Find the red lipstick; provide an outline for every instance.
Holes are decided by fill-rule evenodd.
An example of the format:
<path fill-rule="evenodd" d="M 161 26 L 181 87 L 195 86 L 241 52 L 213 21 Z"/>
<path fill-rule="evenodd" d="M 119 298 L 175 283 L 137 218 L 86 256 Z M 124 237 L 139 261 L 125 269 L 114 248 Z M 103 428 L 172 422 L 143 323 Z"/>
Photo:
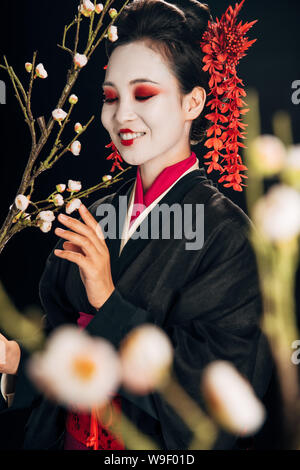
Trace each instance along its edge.
<path fill-rule="evenodd" d="M 134 140 L 135 139 L 126 140 L 122 140 L 121 138 L 121 144 L 125 146 L 129 146 L 133 144 Z M 135 133 L 135 131 L 130 130 L 132 129 L 125 128 L 127 129 L 120 129 L 119 133 Z"/>

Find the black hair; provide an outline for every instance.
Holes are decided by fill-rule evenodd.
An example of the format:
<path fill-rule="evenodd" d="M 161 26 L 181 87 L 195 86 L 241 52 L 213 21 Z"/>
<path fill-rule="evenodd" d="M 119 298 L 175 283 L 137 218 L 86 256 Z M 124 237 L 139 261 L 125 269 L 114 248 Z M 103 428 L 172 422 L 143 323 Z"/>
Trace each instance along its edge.
<path fill-rule="evenodd" d="M 181 95 L 189 94 L 197 86 L 204 87 L 208 96 L 209 90 L 209 73 L 202 70 L 204 64 L 202 60 L 204 56 L 199 43 L 207 27 L 209 20 L 213 20 L 208 5 L 195 0 L 178 0 L 167 2 L 163 0 L 132 0 L 123 10 L 114 24 L 118 29 L 118 38 L 116 42 L 106 41 L 106 51 L 108 58 L 116 47 L 140 40 L 145 42 L 147 46 L 161 54 L 177 79 Z M 190 143 L 194 145 L 202 141 L 205 137 L 205 132 L 209 125 L 209 121 L 203 116 L 205 107 L 199 117 L 193 120 L 190 133 Z"/>

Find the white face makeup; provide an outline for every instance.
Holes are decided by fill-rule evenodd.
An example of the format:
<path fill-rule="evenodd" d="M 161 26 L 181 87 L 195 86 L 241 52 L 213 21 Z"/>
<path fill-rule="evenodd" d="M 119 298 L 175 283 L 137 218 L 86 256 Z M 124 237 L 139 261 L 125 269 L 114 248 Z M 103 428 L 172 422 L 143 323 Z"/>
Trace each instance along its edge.
<path fill-rule="evenodd" d="M 103 87 L 105 101 L 102 109 L 101 120 L 124 160 L 130 165 L 143 165 L 154 172 L 189 156 L 189 133 L 191 122 L 186 120 L 180 100 L 177 80 L 163 61 L 161 55 L 155 52 L 143 43 L 138 41 L 125 45 L 119 46 L 113 52 L 108 63 L 105 80 Z M 126 135 L 128 129 L 136 133 L 146 133 L 141 136 Z M 118 135 L 123 128 L 125 135 Z M 111 83 L 105 85 L 106 81 Z"/>

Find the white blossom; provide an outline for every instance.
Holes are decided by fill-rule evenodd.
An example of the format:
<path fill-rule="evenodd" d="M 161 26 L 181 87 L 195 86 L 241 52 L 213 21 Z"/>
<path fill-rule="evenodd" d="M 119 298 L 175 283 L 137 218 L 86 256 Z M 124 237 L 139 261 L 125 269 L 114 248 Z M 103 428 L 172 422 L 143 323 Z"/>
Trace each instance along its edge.
<path fill-rule="evenodd" d="M 75 326 L 68 325 L 57 328 L 48 339 L 45 351 L 35 353 L 30 357 L 28 370 L 30 377 L 45 395 L 68 407 L 88 412 L 93 408 L 102 406 L 108 402 L 119 386 L 121 369 L 117 353 L 111 344 L 103 338 L 89 336 L 86 332 L 80 330 Z"/>
<path fill-rule="evenodd" d="M 75 181 L 70 179 L 69 181 L 68 179 L 68 189 L 67 189 L 69 192 L 80 191 L 80 190 L 82 186 L 80 181 Z"/>
<path fill-rule="evenodd" d="M 212 415 L 219 423 L 222 427 L 235 434 L 250 435 L 256 432 L 262 425 L 265 420 L 266 414 L 265 410 L 262 404 L 255 395 L 251 385 L 236 369 L 230 362 L 218 360 L 210 363 L 203 371 L 201 386 L 204 398 Z"/>
<path fill-rule="evenodd" d="M 64 199 L 62 195 L 60 194 L 55 194 L 53 197 L 53 201 L 56 206 L 62 206 L 64 203 Z"/>
<path fill-rule="evenodd" d="M 81 143 L 77 140 L 75 141 L 71 144 L 70 150 L 74 156 L 75 154 L 77 157 L 80 153 L 81 149 Z"/>
<path fill-rule="evenodd" d="M 55 220 L 55 216 L 53 212 L 54 211 L 48 210 L 44 211 L 40 211 L 42 212 L 38 213 L 37 218 L 41 219 L 43 221 L 51 222 Z"/>
<path fill-rule="evenodd" d="M 29 204 L 29 199 L 25 196 L 21 194 L 20 194 L 16 196 L 15 200 L 15 204 L 18 209 L 23 211 L 26 210 Z"/>
<path fill-rule="evenodd" d="M 75 65 L 79 66 L 80 68 L 84 67 L 87 63 L 88 60 L 86 56 L 83 54 L 76 53 L 74 57 L 74 61 Z"/>
<path fill-rule="evenodd" d="M 40 78 L 44 79 L 48 77 L 48 74 L 44 67 L 42 63 L 41 63 L 37 65 L 35 71 L 36 71 L 36 75 Z"/>
<path fill-rule="evenodd" d="M 52 113 L 53 119 L 60 122 L 64 120 L 66 118 L 67 114 L 67 113 L 60 108 L 58 108 L 52 111 Z"/>
<path fill-rule="evenodd" d="M 117 30 L 117 26 L 112 25 L 108 27 L 107 34 L 108 38 L 111 42 L 115 42 L 118 38 Z"/>
<path fill-rule="evenodd" d="M 126 388 L 137 394 L 144 394 L 148 393 L 155 388 L 160 386 L 167 377 L 173 358 L 173 349 L 170 341 L 167 335 L 158 327 L 152 324 L 145 324 L 135 328 L 124 338 L 121 344 L 120 353 L 122 368 L 122 379 Z"/>
<path fill-rule="evenodd" d="M 291 169 L 300 170 L 300 144 L 295 145 L 291 146 L 288 149 L 286 161 L 286 167 Z"/>
<path fill-rule="evenodd" d="M 49 232 L 51 230 L 52 226 L 52 222 L 48 221 L 39 220 L 38 225 L 41 231 L 45 233 Z"/>
<path fill-rule="evenodd" d="M 57 185 L 56 186 L 56 190 L 59 192 L 64 192 L 66 188 L 66 184 L 59 184 Z"/>
<path fill-rule="evenodd" d="M 69 214 L 70 214 L 79 208 L 81 204 L 81 200 L 78 198 L 74 198 L 76 199 L 73 199 L 66 204 L 66 213 Z"/>
<path fill-rule="evenodd" d="M 256 170 L 263 175 L 270 176 L 280 172 L 283 167 L 286 157 L 287 152 L 285 147 L 283 143 L 280 139 L 275 136 L 266 134 L 257 137 L 251 144 L 251 150 L 252 154 L 251 159 L 251 163 Z"/>
<path fill-rule="evenodd" d="M 267 238 L 273 241 L 281 241 L 288 240 L 296 236 L 300 233 L 300 194 L 297 190 L 283 184 L 277 184 L 272 186 L 268 193 L 256 202 L 253 209 L 253 217 L 254 221 L 257 226 Z"/>

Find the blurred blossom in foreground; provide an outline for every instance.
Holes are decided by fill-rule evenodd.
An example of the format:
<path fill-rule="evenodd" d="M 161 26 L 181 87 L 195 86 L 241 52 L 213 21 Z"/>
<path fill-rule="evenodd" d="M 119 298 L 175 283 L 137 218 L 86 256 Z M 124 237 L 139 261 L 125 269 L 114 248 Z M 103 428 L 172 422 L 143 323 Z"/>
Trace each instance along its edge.
<path fill-rule="evenodd" d="M 243 377 L 239 373 L 231 363 L 222 360 L 213 362 L 206 367 L 203 373 L 201 386 L 204 398 L 212 415 L 221 426 L 230 432 L 236 434 L 236 433 L 244 436 L 253 434 L 258 431 L 264 422 L 266 417 L 265 409 L 262 404 L 255 395 L 250 383 Z"/>
<path fill-rule="evenodd" d="M 92 337 L 85 332 L 72 325 L 59 327 L 48 339 L 46 349 L 42 352 L 34 353 L 29 361 L 28 370 L 29 376 L 44 394 L 50 398 L 68 407 L 88 411 L 94 407 L 103 405 L 110 399 L 110 395 L 114 393 L 120 384 L 121 368 L 118 356 L 112 345 L 104 339 Z"/>
<path fill-rule="evenodd" d="M 288 151 L 284 169 L 283 168 L 282 178 L 284 182 L 292 186 L 300 192 L 300 144 L 297 144 L 288 148 Z"/>
<path fill-rule="evenodd" d="M 300 193 L 296 190 L 288 186 L 282 184 L 278 184 L 271 187 L 267 194 L 257 201 L 253 208 L 253 219 L 258 229 L 262 232 L 264 236 L 273 241 L 287 241 L 299 235 L 300 231 Z"/>
<path fill-rule="evenodd" d="M 168 337 L 161 329 L 154 325 L 150 324 L 146 324 L 133 329 L 123 340 L 120 347 L 120 353 L 122 368 L 122 379 L 126 388 L 137 394 L 145 394 L 160 386 L 167 376 L 173 360 L 173 347 Z"/>
<path fill-rule="evenodd" d="M 251 157 L 251 163 L 255 170 L 259 173 L 265 176 L 271 176 L 276 174 L 281 171 L 284 165 L 286 157 L 286 149 L 284 145 L 280 139 L 275 136 L 271 135 L 261 135 L 256 138 L 252 141 L 250 145 Z"/>

